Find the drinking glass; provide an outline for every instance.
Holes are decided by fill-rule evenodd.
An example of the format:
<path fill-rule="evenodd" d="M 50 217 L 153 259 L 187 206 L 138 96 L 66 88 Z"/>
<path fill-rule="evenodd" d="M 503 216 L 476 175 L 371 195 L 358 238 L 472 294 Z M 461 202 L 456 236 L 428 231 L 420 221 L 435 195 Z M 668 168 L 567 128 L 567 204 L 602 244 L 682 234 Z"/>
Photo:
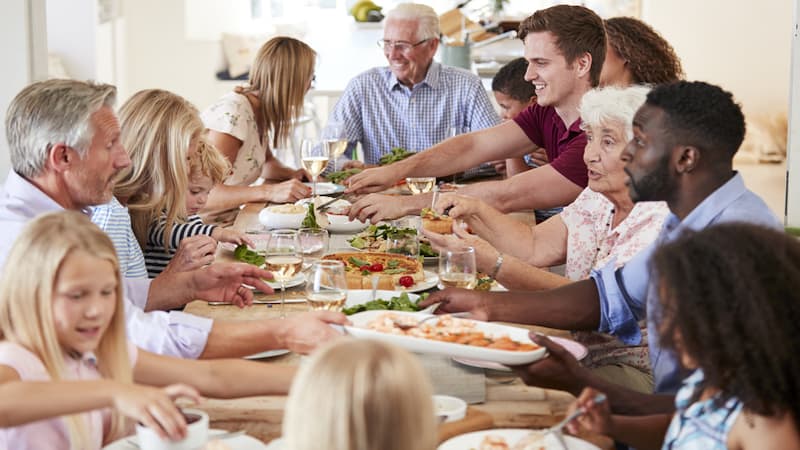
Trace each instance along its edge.
<path fill-rule="evenodd" d="M 400 231 L 387 233 L 386 238 L 386 251 L 389 253 L 395 253 L 413 257 L 419 257 L 419 231 L 421 228 L 421 219 L 418 217 L 411 217 L 394 220 L 390 223 L 392 227 L 396 228 Z M 403 231 L 410 229 L 414 231 Z"/>
<path fill-rule="evenodd" d="M 324 229 L 306 228 L 302 228 L 298 230 L 298 237 L 305 266 L 309 266 L 321 258 L 327 251 L 329 243 L 329 235 L 328 231 Z"/>
<path fill-rule="evenodd" d="M 436 183 L 436 177 L 406 177 L 406 183 L 408 187 L 412 194 L 423 194 L 431 191 Z"/>
<path fill-rule="evenodd" d="M 330 153 L 330 157 L 333 161 L 333 171 L 337 171 L 337 161 L 344 153 L 347 147 L 348 143 L 343 121 L 329 120 L 327 125 L 322 133 L 322 140 L 328 144 Z"/>
<path fill-rule="evenodd" d="M 473 247 L 464 247 L 466 248 L 450 251 L 444 251 L 440 252 L 439 261 L 439 288 L 454 287 L 473 289 L 476 284 L 476 264 L 475 251 Z"/>
<path fill-rule="evenodd" d="M 312 177 L 313 186 L 312 191 L 312 196 L 316 198 L 317 192 L 317 180 L 319 176 L 323 171 L 327 165 L 330 157 L 329 144 L 325 141 L 321 141 L 310 139 L 304 139 L 301 145 L 301 159 L 303 167 L 307 170 Z"/>
<path fill-rule="evenodd" d="M 303 261 L 297 231 L 289 229 L 278 229 L 272 231 L 266 246 L 265 269 L 270 271 L 281 285 L 281 318 L 286 317 L 285 304 L 285 287 L 286 281 L 290 279 L 302 270 L 302 263 Z"/>
<path fill-rule="evenodd" d="M 345 269 L 343 261 L 321 260 L 313 263 L 310 269 L 308 281 L 305 288 L 307 300 L 312 310 L 323 310 L 340 311 L 346 302 L 347 294 L 347 285 L 345 275 Z"/>

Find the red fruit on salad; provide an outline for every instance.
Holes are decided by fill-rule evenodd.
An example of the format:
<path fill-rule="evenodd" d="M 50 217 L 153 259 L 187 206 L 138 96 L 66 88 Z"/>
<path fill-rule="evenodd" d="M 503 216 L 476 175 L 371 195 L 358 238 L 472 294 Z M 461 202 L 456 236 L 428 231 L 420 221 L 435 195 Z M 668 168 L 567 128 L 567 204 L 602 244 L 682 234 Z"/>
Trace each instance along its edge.
<path fill-rule="evenodd" d="M 414 285 L 414 281 L 413 277 L 409 276 L 403 276 L 399 278 L 398 283 L 403 287 L 408 288 Z"/>

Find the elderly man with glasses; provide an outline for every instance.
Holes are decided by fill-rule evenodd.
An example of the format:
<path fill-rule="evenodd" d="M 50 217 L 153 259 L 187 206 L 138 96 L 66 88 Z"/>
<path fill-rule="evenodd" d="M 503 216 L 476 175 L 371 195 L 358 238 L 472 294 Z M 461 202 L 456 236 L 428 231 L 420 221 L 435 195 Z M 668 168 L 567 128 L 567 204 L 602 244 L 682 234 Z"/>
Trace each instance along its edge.
<path fill-rule="evenodd" d="M 377 44 L 383 50 L 389 65 L 368 70 L 351 80 L 332 113 L 332 120 L 343 122 L 349 145 L 348 154 L 355 146 L 355 141 L 361 141 L 366 164 L 377 164 L 381 156 L 391 152 L 392 147 L 400 147 L 412 151 L 423 150 L 449 137 L 454 129 L 458 134 L 494 126 L 500 121 L 479 78 L 466 70 L 442 65 L 433 61 L 439 42 L 439 19 L 433 9 L 425 5 L 403 3 L 387 14 L 383 37 Z"/>

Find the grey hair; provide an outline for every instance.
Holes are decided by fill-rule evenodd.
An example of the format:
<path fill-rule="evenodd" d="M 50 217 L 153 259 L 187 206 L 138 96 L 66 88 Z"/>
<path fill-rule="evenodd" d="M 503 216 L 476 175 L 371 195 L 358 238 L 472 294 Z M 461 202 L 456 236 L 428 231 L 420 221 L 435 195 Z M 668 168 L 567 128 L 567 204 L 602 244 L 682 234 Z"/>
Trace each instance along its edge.
<path fill-rule="evenodd" d="M 418 21 L 417 40 L 430 39 L 438 39 L 440 35 L 440 30 L 439 17 L 431 7 L 426 5 L 411 3 L 400 3 L 395 8 L 388 12 L 386 19 Z"/>
<path fill-rule="evenodd" d="M 633 139 L 632 121 L 636 112 L 645 102 L 647 94 L 651 88 L 646 85 L 634 85 L 624 88 L 611 86 L 589 90 L 582 98 L 579 108 L 581 120 L 581 128 L 585 130 L 590 126 L 605 123 L 611 123 L 623 125 L 626 139 Z"/>
<path fill-rule="evenodd" d="M 105 106 L 113 108 L 116 98 L 116 87 L 108 84 L 62 79 L 53 79 L 34 83 L 26 87 L 14 98 L 7 111 L 5 126 L 13 169 L 22 176 L 30 178 L 39 175 L 43 172 L 50 149 L 56 144 L 62 143 L 76 150 L 80 158 L 84 157 L 91 142 L 93 131 L 90 120 L 92 114 Z"/>

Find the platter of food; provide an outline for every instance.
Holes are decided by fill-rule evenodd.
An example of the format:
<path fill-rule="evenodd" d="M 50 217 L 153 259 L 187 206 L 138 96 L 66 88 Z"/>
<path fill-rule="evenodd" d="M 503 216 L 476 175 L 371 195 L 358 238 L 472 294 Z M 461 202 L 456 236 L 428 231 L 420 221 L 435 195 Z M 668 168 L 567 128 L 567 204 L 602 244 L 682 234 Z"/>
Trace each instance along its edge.
<path fill-rule="evenodd" d="M 419 320 L 432 315 L 418 312 L 386 311 L 365 311 L 349 316 L 352 325 L 345 326 L 348 333 L 358 338 L 376 339 L 388 342 L 414 352 L 435 354 L 493 362 L 509 365 L 527 364 L 543 358 L 546 354 L 546 349 L 532 342 L 528 336 L 528 330 L 511 326 L 466 319 L 454 318 L 448 315 L 438 316 L 418 325 Z"/>
<path fill-rule="evenodd" d="M 369 310 L 384 310 L 407 311 L 415 312 L 421 310 L 418 304 L 421 300 L 427 297 L 427 294 L 419 295 L 403 291 L 398 291 L 376 290 L 374 300 L 372 297 L 372 290 L 348 290 L 347 299 L 342 313 L 350 315 Z M 437 304 L 424 309 L 423 311 L 432 313 Z"/>
<path fill-rule="evenodd" d="M 550 336 L 549 339 L 562 346 L 578 360 L 581 360 L 588 355 L 588 348 L 576 341 L 566 338 Z M 461 364 L 472 367 L 489 369 L 506 372 L 510 372 L 511 369 L 501 364 L 494 362 L 457 357 L 452 360 Z"/>
<path fill-rule="evenodd" d="M 348 289 L 372 289 L 372 277 L 378 277 L 378 289 L 389 290 L 394 290 L 402 288 L 409 290 L 419 283 L 424 283 L 426 278 L 422 265 L 418 259 L 399 254 L 370 252 L 339 252 L 325 256 L 321 259 L 342 261 L 345 266 L 345 275 Z"/>
<path fill-rule="evenodd" d="M 489 429 L 456 436 L 439 445 L 438 450 L 564 450 L 562 446 L 554 435 L 539 430 L 521 429 Z M 600 450 L 598 447 L 584 440 L 571 436 L 565 435 L 563 438 L 568 450 Z"/>

